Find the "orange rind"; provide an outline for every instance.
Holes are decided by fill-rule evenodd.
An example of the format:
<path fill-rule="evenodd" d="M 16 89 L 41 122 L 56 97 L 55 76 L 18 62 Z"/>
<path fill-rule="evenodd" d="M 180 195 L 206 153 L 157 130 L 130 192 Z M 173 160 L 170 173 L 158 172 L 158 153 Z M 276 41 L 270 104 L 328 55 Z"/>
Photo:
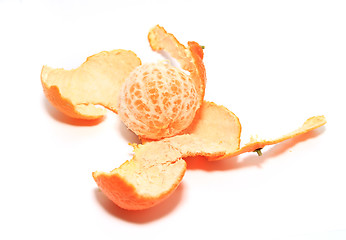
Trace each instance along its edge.
<path fill-rule="evenodd" d="M 258 149 L 262 149 L 264 147 L 268 145 L 273 145 L 287 140 L 298 136 L 306 133 L 322 126 L 326 124 L 326 120 L 325 116 L 321 115 L 323 116 L 315 116 L 310 118 L 306 120 L 302 126 L 295 130 L 278 138 L 269 140 L 260 140 L 257 138 L 251 137 L 250 142 L 246 144 L 242 147 L 238 149 L 229 151 L 224 155 L 214 158 L 216 157 L 209 158 L 209 160 L 218 160 L 226 158 L 230 158 L 247 152 L 253 152 Z"/>
<path fill-rule="evenodd" d="M 99 187 L 106 196 L 121 208 L 132 210 L 139 210 L 149 208 L 157 204 L 166 198 L 176 189 L 184 175 L 186 170 L 186 162 L 180 158 L 181 154 L 178 150 L 171 148 L 168 144 L 160 142 L 155 142 L 143 145 L 135 146 L 135 153 L 134 157 L 109 173 L 103 172 L 94 172 L 93 177 Z"/>
<path fill-rule="evenodd" d="M 141 64 L 141 60 L 132 51 L 122 50 L 104 51 L 89 57 L 82 65 L 75 69 L 67 70 L 60 68 L 55 69 L 44 65 L 41 72 L 41 81 L 45 95 L 52 105 L 65 114 L 73 118 L 82 119 L 101 119 L 106 113 L 105 107 L 117 113 L 118 100 L 120 89 L 125 79 L 133 69 Z"/>

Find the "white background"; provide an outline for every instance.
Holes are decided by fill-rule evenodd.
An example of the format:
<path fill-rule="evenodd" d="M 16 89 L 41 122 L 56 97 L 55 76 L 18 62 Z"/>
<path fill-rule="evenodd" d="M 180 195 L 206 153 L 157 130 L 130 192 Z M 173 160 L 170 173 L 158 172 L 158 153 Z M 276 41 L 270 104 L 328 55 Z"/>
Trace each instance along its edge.
<path fill-rule="evenodd" d="M 0 239 L 9 239 L 152 239 L 346 239 L 346 168 L 345 131 L 346 28 L 346 1 L 293 0 L 289 1 L 217 1 L 176 0 L 172 1 L 6 1 L 0 0 L 0 79 L 1 83 L 0 166 Z M 205 62 L 208 80 L 205 99 L 226 106 L 239 117 L 243 128 L 243 144 L 252 133 L 261 137 L 281 135 L 298 127 L 310 116 L 324 114 L 328 122 L 325 127 L 275 146 L 264 148 L 262 158 L 251 153 L 217 162 L 191 160 L 182 183 L 170 198 L 154 208 L 142 211 L 125 211 L 112 204 L 98 189 L 90 173 L 97 170 L 109 171 L 131 158 L 131 147 L 126 144 L 138 140 L 122 124 L 116 115 L 109 112 L 105 121 L 93 126 L 67 118 L 55 110 L 44 97 L 40 81 L 40 72 L 43 65 L 69 69 L 78 67 L 89 56 L 104 50 L 121 49 L 133 50 L 145 62 L 155 61 L 163 57 L 151 51 L 147 41 L 147 33 L 155 24 L 160 24 L 185 44 L 190 39 L 205 46 Z"/>

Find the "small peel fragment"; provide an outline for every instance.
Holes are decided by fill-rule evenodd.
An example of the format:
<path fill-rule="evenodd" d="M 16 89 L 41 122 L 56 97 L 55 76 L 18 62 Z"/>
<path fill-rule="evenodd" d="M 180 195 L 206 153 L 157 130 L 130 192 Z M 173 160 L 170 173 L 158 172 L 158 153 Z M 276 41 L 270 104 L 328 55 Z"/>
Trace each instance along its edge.
<path fill-rule="evenodd" d="M 116 113 L 117 113 L 118 97 L 121 87 L 126 78 L 133 69 L 141 64 L 141 60 L 131 51 L 119 49 L 117 50 L 100 52 L 87 58 L 87 60 L 76 69 L 68 70 L 61 68 L 55 69 L 44 65 L 41 72 L 41 81 L 45 95 L 52 105 L 65 114 L 73 118 L 90 120 L 102 118 L 106 114 L 106 110 L 96 106 L 98 105 L 102 106 Z"/>

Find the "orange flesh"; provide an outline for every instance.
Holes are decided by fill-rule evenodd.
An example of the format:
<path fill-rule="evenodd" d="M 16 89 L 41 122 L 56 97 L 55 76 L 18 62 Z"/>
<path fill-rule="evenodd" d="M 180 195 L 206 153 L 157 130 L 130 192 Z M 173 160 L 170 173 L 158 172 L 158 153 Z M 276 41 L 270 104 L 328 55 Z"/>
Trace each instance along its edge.
<path fill-rule="evenodd" d="M 126 80 L 121 90 L 119 105 L 119 116 L 126 126 L 142 138 L 159 139 L 172 136 L 178 134 L 189 126 L 193 120 L 198 107 L 198 97 L 196 89 L 190 77 L 180 70 L 170 65 L 166 62 L 158 62 L 160 63 L 144 64 L 135 69 Z"/>

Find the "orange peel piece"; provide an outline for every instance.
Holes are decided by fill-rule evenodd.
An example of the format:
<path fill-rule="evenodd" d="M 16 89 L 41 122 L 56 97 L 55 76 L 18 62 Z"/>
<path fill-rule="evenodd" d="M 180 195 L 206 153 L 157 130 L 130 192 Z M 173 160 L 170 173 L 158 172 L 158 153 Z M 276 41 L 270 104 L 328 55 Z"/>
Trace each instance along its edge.
<path fill-rule="evenodd" d="M 148 142 L 144 144 L 134 145 L 134 157 L 117 168 L 110 172 L 101 172 L 97 171 L 93 173 L 94 180 L 105 195 L 120 207 L 131 210 L 137 210 L 149 208 L 159 203 L 170 195 L 177 187 L 181 181 L 186 170 L 186 163 L 182 158 L 195 156 L 216 157 L 227 154 L 228 145 L 234 142 L 240 144 L 235 136 L 239 136 L 239 128 L 233 126 L 232 121 L 239 122 L 235 115 L 223 107 L 210 102 L 204 102 L 197 114 L 202 118 L 207 118 L 192 124 L 194 125 L 188 133 L 167 138 L 157 141 Z M 218 141 L 215 142 L 216 135 L 212 135 L 209 139 L 202 130 L 205 125 L 209 125 L 211 113 L 222 119 L 227 121 L 223 126 L 213 126 L 221 131 L 223 127 L 227 128 L 229 132 L 234 132 L 234 137 L 225 136 L 224 141 L 229 144 L 224 145 Z"/>
<path fill-rule="evenodd" d="M 135 156 L 129 161 L 127 161 L 119 167 L 110 172 L 93 172 L 93 177 L 99 187 L 106 196 L 121 208 L 132 210 L 139 210 L 149 208 L 157 204 L 166 198 L 176 189 L 184 175 L 186 170 L 186 162 L 180 158 L 181 154 L 178 150 L 171 148 L 168 144 L 160 142 L 154 142 L 143 145 L 139 145 L 134 148 Z"/>
<path fill-rule="evenodd" d="M 315 116 L 310 118 L 306 120 L 302 126 L 295 130 L 278 138 L 270 140 L 258 140 L 254 138 L 251 138 L 249 143 L 245 144 L 242 148 L 236 149 L 238 150 L 228 151 L 225 155 L 215 158 L 209 158 L 209 160 L 218 160 L 226 158 L 230 158 L 247 152 L 253 152 L 258 149 L 260 149 L 268 145 L 273 145 L 284 141 L 298 136 L 306 133 L 322 126 L 326 124 L 326 120 L 325 116 L 321 115 L 322 116 Z"/>
<path fill-rule="evenodd" d="M 152 50 L 157 51 L 164 50 L 170 54 L 174 58 L 178 61 L 183 69 L 190 72 L 190 76 L 194 82 L 199 95 L 200 105 L 202 105 L 205 93 L 206 79 L 206 74 L 205 67 L 203 61 L 203 57 L 204 55 L 202 47 L 196 42 L 192 41 L 188 42 L 188 47 L 186 47 L 177 40 L 173 34 L 167 32 L 163 27 L 157 25 L 149 31 L 148 38 Z"/>
<path fill-rule="evenodd" d="M 207 139 L 211 142 L 221 145 L 227 150 L 224 151 L 233 151 L 239 148 L 240 144 L 240 137 L 242 128 L 239 120 L 237 116 L 232 112 L 222 105 L 218 105 L 212 102 L 204 101 L 201 107 L 197 112 L 194 120 L 190 126 L 184 131 L 185 134 L 189 134 L 203 139 Z"/>
<path fill-rule="evenodd" d="M 191 135 L 179 135 L 162 140 L 150 142 L 142 145 L 134 145 L 134 157 L 117 168 L 109 172 L 103 172 L 99 171 L 93 172 L 93 178 L 103 193 L 119 207 L 130 210 L 140 210 L 149 208 L 156 205 L 168 197 L 179 185 L 186 171 L 186 163 L 182 158 L 190 156 L 217 156 L 225 154 L 224 148 L 219 145 L 204 139 Z"/>
<path fill-rule="evenodd" d="M 106 110 L 96 106 L 100 105 L 112 111 L 117 112 L 118 101 L 120 89 L 125 79 L 133 69 L 141 64 L 141 60 L 131 51 L 119 49 L 117 50 L 100 52 L 87 58 L 87 60 L 76 69 L 68 70 L 61 68 L 55 69 L 44 65 L 41 72 L 41 81 L 45 95 L 52 105 L 65 114 L 73 118 L 82 119 L 97 119 L 101 118 L 106 114 Z"/>

